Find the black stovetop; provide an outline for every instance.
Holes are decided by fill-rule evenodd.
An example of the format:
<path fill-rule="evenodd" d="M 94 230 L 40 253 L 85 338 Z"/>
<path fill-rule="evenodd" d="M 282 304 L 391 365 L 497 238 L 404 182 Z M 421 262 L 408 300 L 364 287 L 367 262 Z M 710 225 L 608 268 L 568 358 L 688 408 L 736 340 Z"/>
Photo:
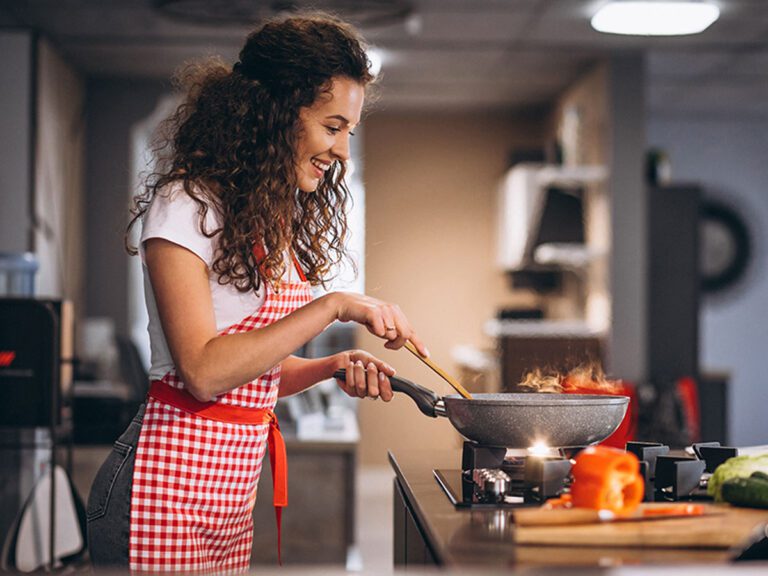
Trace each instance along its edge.
<path fill-rule="evenodd" d="M 436 479 L 454 506 L 461 508 L 510 508 L 541 505 L 540 501 L 525 493 L 522 489 L 514 490 L 501 501 L 483 501 L 476 491 L 474 482 L 466 477 L 463 471 L 459 469 L 436 469 L 432 471 Z"/>

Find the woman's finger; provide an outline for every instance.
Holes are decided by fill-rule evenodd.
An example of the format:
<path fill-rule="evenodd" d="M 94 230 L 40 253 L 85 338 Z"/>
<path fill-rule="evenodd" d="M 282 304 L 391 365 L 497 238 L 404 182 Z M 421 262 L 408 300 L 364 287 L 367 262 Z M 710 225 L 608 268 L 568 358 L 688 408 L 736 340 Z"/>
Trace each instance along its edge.
<path fill-rule="evenodd" d="M 389 341 L 385 343 L 385 347 L 393 350 L 397 350 L 404 346 L 405 343 L 408 339 L 404 336 L 399 336 L 395 339 Z"/>
<path fill-rule="evenodd" d="M 355 373 L 354 387 L 357 397 L 363 398 L 366 396 L 367 386 L 367 376 L 366 369 L 363 363 L 359 360 L 355 362 L 354 374 Z"/>
<path fill-rule="evenodd" d="M 348 396 L 355 397 L 357 396 L 353 386 L 354 380 L 354 362 L 350 361 L 346 368 L 345 375 L 345 379 L 337 379 L 338 385 Z"/>
<path fill-rule="evenodd" d="M 392 305 L 393 320 L 391 326 L 396 327 L 396 332 L 393 330 L 387 338 L 386 348 L 395 350 L 404 346 L 406 341 L 410 340 L 416 347 L 419 352 L 424 356 L 429 356 L 428 351 L 414 331 L 406 317 L 397 305 Z"/>
<path fill-rule="evenodd" d="M 385 402 L 390 402 L 393 396 L 393 392 L 391 387 L 391 383 L 389 379 L 383 372 L 379 372 L 377 376 L 378 377 L 378 381 L 379 397 Z"/>
<path fill-rule="evenodd" d="M 387 343 L 384 344 L 386 348 L 395 350 L 400 348 L 405 345 L 405 342 L 411 339 L 411 337 L 414 333 L 410 326 L 406 320 L 400 320 L 396 323 L 398 324 L 398 329 L 396 337 L 388 339 Z"/>
<path fill-rule="evenodd" d="M 396 370 L 391 365 L 364 351 L 360 350 L 356 350 L 349 353 L 352 361 L 361 361 L 366 365 L 371 362 L 374 363 L 378 371 L 383 371 L 387 376 L 392 376 L 396 374 Z"/>
<path fill-rule="evenodd" d="M 373 300 L 374 303 L 369 305 L 369 307 L 365 324 L 369 332 L 381 338 L 386 338 L 386 329 L 387 323 L 382 310 L 382 303 Z"/>
<path fill-rule="evenodd" d="M 378 376 L 379 372 L 377 366 L 372 362 L 370 362 L 367 367 L 367 396 L 373 399 L 379 398 L 379 380 Z"/>
<path fill-rule="evenodd" d="M 337 379 L 339 387 L 349 396 L 357 398 L 369 397 L 373 399 L 381 398 L 388 403 L 394 397 L 389 376 L 395 374 L 394 368 L 372 355 L 360 350 L 347 351 L 348 361 L 345 379 Z"/>
<path fill-rule="evenodd" d="M 385 328 L 384 338 L 390 341 L 396 339 L 398 336 L 400 328 L 394 311 L 388 306 L 382 310 L 382 316 Z"/>
<path fill-rule="evenodd" d="M 426 346 L 414 331 L 412 331 L 409 336 L 408 339 L 415 347 L 420 354 L 424 357 L 429 357 L 430 353 Z"/>
<path fill-rule="evenodd" d="M 346 377 L 344 390 L 350 397 L 359 398 L 358 389 L 358 383 L 365 378 L 363 369 L 360 361 L 351 360 L 346 372 Z"/>
<path fill-rule="evenodd" d="M 392 349 L 396 349 L 402 346 L 407 336 L 404 336 L 410 331 L 410 327 L 405 317 L 396 305 L 385 305 L 381 311 L 384 320 L 385 330 L 384 340 L 387 339 L 386 347 Z"/>

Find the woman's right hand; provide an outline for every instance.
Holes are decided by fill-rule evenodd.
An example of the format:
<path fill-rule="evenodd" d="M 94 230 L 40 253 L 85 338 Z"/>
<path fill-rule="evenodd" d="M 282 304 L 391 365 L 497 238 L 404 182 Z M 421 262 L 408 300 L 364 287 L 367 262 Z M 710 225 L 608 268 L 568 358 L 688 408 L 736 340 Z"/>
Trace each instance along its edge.
<path fill-rule="evenodd" d="M 411 341 L 422 356 L 429 357 L 429 352 L 409 323 L 405 315 L 398 305 L 379 300 L 366 295 L 346 292 L 333 292 L 327 296 L 331 301 L 335 311 L 336 319 L 342 322 L 353 321 L 365 326 L 370 333 L 386 340 L 385 347 L 393 350 L 401 348 L 407 341 Z"/>

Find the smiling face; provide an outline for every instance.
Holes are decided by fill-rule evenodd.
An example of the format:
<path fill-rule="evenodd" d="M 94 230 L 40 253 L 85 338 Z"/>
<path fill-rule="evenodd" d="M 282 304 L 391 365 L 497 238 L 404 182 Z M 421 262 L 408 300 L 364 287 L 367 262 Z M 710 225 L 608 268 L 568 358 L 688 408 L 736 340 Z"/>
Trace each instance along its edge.
<path fill-rule="evenodd" d="M 329 90 L 322 93 L 312 105 L 301 109 L 300 113 L 301 129 L 297 150 L 297 181 L 299 189 L 304 192 L 312 192 L 316 190 L 326 171 L 331 168 L 333 161 L 347 161 L 349 157 L 349 139 L 354 128 L 359 124 L 364 97 L 364 88 L 357 82 L 349 78 L 339 77 L 333 80 Z"/>

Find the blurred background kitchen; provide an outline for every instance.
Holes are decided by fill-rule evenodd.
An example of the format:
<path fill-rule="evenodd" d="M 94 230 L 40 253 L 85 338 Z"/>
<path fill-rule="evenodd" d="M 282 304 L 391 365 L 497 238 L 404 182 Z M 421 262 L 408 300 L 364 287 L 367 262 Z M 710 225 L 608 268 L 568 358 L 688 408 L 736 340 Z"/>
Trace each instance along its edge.
<path fill-rule="evenodd" d="M 681 446 L 700 439 L 740 445 L 768 443 L 763 327 L 768 323 L 766 258 L 768 217 L 768 5 L 762 0 L 713 0 L 720 18 L 700 34 L 660 37 L 601 34 L 589 21 L 606 0 L 321 0 L 310 2 L 155 0 L 7 0 L 0 2 L 0 334 L 0 420 L 3 483 L 2 538 L 24 532 L 19 513 L 35 488 L 56 494 L 71 478 L 77 495 L 56 498 L 75 511 L 102 459 L 145 395 L 148 351 L 140 266 L 122 248 L 129 203 L 151 161 L 151 134 L 175 102 L 169 77 L 182 62 L 215 53 L 233 62 L 244 37 L 258 20 L 305 5 L 337 13 L 360 26 L 380 71 L 379 95 L 353 140 L 353 250 L 360 274 L 343 270 L 335 288 L 359 290 L 400 304 L 439 363 L 451 370 L 470 391 L 512 390 L 527 371 L 540 366 L 562 371 L 591 362 L 632 387 L 637 439 L 653 436 Z M 329 382 L 281 405 L 281 424 L 288 433 L 293 517 L 287 512 L 283 554 L 288 562 L 345 564 L 349 567 L 391 566 L 388 450 L 415 446 L 431 449 L 459 446 L 459 437 L 447 421 L 424 418 L 406 397 L 388 403 L 350 401 Z M 401 375 L 447 395 L 446 385 L 406 352 L 385 352 L 378 339 L 338 324 L 299 353 L 318 356 L 355 345 L 381 354 Z M 261 532 L 254 561 L 273 562 L 273 534 Z M 65 475 L 49 475 L 51 445 Z M 76 555 L 83 543 L 75 537 L 62 549 Z M 18 553 L 31 567 L 40 555 Z M 258 497 L 269 520 L 266 490 Z"/>

